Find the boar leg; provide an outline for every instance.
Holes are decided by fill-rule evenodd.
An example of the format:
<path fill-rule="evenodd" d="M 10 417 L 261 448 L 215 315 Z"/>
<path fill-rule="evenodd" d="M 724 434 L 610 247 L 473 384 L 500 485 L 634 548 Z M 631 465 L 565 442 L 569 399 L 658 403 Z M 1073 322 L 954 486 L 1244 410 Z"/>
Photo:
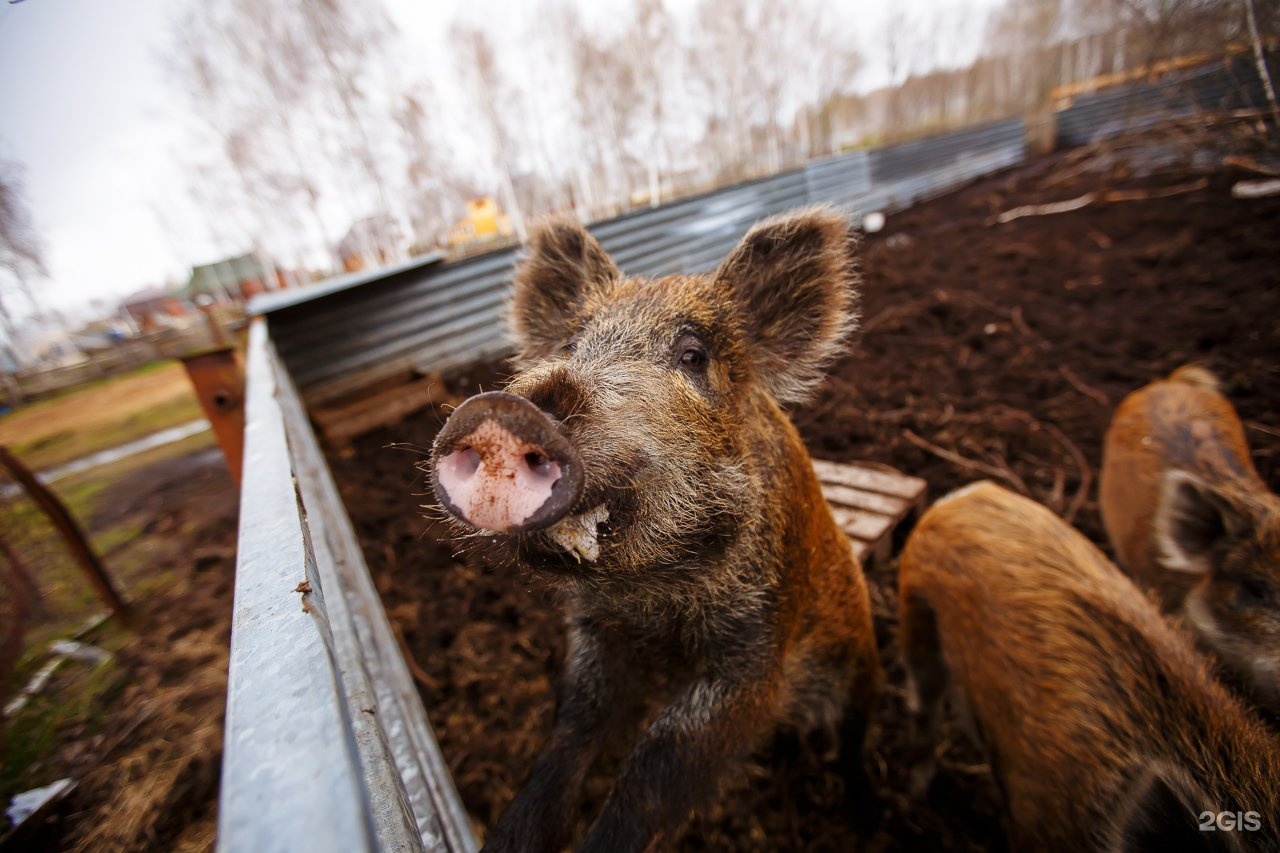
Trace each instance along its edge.
<path fill-rule="evenodd" d="M 618 715 L 629 706 L 606 664 L 610 654 L 588 633 L 575 627 L 570 629 L 566 671 L 559 680 L 555 723 L 549 739 L 535 763 L 528 780 L 504 812 L 484 846 L 484 851 L 558 851 L 563 847 L 576 820 L 584 779 L 600 748 L 619 724 Z"/>
<path fill-rule="evenodd" d="M 692 809 L 713 795 L 720 777 L 730 761 L 749 753 L 769 730 L 779 715 L 780 672 L 764 670 L 764 661 L 757 661 L 734 673 L 710 673 L 688 685 L 643 734 L 626 761 L 608 801 L 580 849 L 581 853 L 621 853 L 651 849 L 658 843 L 669 842 Z"/>
<path fill-rule="evenodd" d="M 942 703 L 950 679 L 942 657 L 935 614 L 931 606 L 918 595 L 907 593 L 902 600 L 901 611 L 900 641 L 907 672 L 907 707 L 911 720 L 911 741 L 919 756 L 911 771 L 911 794 L 921 797 L 926 793 L 936 771 L 935 747 Z"/>
<path fill-rule="evenodd" d="M 845 781 L 845 803 L 854 811 L 861 822 L 865 822 L 873 816 L 875 789 L 868 774 L 864 751 L 869 722 L 882 679 L 882 674 L 872 636 L 869 648 L 855 649 L 852 664 L 854 671 L 848 702 L 841 720 L 839 770 Z"/>

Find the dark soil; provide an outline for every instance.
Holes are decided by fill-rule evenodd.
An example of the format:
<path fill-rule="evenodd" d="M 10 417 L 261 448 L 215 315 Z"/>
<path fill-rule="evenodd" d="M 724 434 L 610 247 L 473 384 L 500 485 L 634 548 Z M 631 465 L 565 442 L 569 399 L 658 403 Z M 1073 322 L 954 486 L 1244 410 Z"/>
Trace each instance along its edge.
<path fill-rule="evenodd" d="M 1280 199 L 1233 200 L 1229 188 L 1242 174 L 1168 169 L 1144 176 L 1116 171 L 1077 173 L 1077 154 L 1047 157 L 896 216 L 865 245 L 864 333 L 814 402 L 793 414 L 814 456 L 840 460 L 874 460 L 928 479 L 933 497 L 977 478 L 994 478 L 1047 504 L 1102 544 L 1095 492 L 1101 440 L 1112 410 L 1124 394 L 1190 360 L 1215 369 L 1246 425 L 1257 467 L 1273 488 L 1280 485 L 1280 296 L 1277 259 Z M 519 574 L 454 559 L 442 525 L 425 519 L 419 505 L 431 503 L 413 453 L 386 447 L 396 441 L 427 448 L 445 413 L 435 410 L 367 437 L 333 464 L 387 608 L 432 684 L 421 691 L 463 799 L 479 827 L 490 827 L 523 781 L 550 727 L 553 684 L 563 646 L 559 615 L 549 597 Z M 879 784 L 878 816 L 860 823 L 840 810 L 841 779 L 780 739 L 727 784 L 719 802 L 693 821 L 677 847 L 689 850 L 906 849 L 969 850 L 1004 846 L 999 802 L 982 757 L 956 733 L 949 738 L 937 783 L 926 802 L 907 798 L 903 674 L 896 643 L 896 565 L 891 562 L 871 575 L 876 625 L 889 680 L 870 739 L 870 772 Z M 1203 176 L 1204 187 L 1165 198 L 1097 203 L 1078 211 L 993 224 L 994 215 L 1017 206 L 1074 198 L 1092 190 L 1180 188 Z M 464 394 L 499 384 L 502 366 L 490 366 L 465 379 Z M 583 826 L 606 796 L 611 778 L 603 773 L 590 782 Z"/>

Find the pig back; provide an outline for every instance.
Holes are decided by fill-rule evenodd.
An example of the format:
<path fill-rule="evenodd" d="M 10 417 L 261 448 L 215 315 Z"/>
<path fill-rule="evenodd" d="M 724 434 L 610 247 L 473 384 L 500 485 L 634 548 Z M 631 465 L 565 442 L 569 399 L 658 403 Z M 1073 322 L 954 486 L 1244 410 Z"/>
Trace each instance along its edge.
<path fill-rule="evenodd" d="M 1177 608 L 1198 579 L 1186 573 L 1166 571 L 1160 567 L 1153 528 L 1164 475 L 1171 470 L 1185 470 L 1212 485 L 1233 483 L 1265 489 L 1251 461 L 1243 427 L 1231 403 L 1217 390 L 1213 376 L 1199 367 L 1183 367 L 1165 379 L 1150 384 L 1128 395 L 1118 406 L 1105 437 L 1098 499 L 1103 523 L 1119 563 L 1139 582 L 1156 591 L 1165 610 Z"/>

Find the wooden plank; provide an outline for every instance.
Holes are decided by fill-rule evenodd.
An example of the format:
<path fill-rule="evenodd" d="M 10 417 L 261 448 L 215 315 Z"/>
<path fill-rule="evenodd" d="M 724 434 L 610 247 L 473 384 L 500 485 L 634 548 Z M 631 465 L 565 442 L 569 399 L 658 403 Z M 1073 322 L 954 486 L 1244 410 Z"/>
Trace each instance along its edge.
<path fill-rule="evenodd" d="M 843 531 L 852 538 L 872 543 L 882 536 L 891 531 L 895 521 L 893 517 L 837 507 L 831 507 L 832 514 Z"/>
<path fill-rule="evenodd" d="M 830 462 L 823 460 L 813 460 L 813 466 L 822 482 L 850 487 L 900 498 L 914 503 L 922 500 L 927 485 L 924 480 L 894 472 L 873 469 L 853 464 L 845 464 Z"/>
<path fill-rule="evenodd" d="M 888 516 L 897 517 L 906 513 L 912 508 L 912 504 L 904 499 L 853 488 L 841 485 L 824 484 L 822 488 L 823 493 L 829 503 L 855 509 L 872 512 Z"/>
<path fill-rule="evenodd" d="M 388 388 L 369 397 L 340 407 L 315 410 L 312 416 L 328 442 L 339 446 L 348 442 L 353 438 L 394 423 L 413 413 L 445 399 L 446 393 L 438 377 L 430 376 L 408 384 Z"/>
<path fill-rule="evenodd" d="M 855 554 L 866 569 L 888 560 L 892 553 L 895 529 L 925 503 L 927 484 L 922 479 L 901 474 L 891 469 L 870 467 L 860 463 L 838 463 L 815 459 L 813 464 L 829 507 L 837 523 L 850 539 Z"/>

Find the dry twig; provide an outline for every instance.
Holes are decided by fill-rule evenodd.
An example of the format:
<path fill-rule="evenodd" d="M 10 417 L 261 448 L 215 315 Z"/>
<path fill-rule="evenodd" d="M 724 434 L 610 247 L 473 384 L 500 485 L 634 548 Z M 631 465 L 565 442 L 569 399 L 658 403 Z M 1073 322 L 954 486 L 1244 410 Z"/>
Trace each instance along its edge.
<path fill-rule="evenodd" d="M 1026 485 L 1017 474 L 1007 467 L 999 467 L 977 460 L 970 459 L 934 444 L 922 438 L 909 429 L 905 429 L 902 434 L 906 440 L 917 447 L 959 467 L 999 479 L 1012 486 L 1022 494 L 1029 494 Z"/>
<path fill-rule="evenodd" d="M 1125 190 L 1121 189 L 1110 190 L 1100 193 L 1090 192 L 1078 197 L 1058 202 L 1034 205 L 1026 205 L 1010 209 L 998 215 L 994 222 L 998 224 L 1004 224 L 1025 217 L 1054 215 L 1078 210 L 1095 203 L 1112 203 L 1132 201 L 1143 201 L 1170 197 L 1202 190 L 1208 186 L 1208 179 L 1202 178 L 1195 181 L 1163 188 L 1146 190 L 1142 189 Z"/>
<path fill-rule="evenodd" d="M 1223 158 L 1222 165 L 1226 167 L 1233 167 L 1273 177 L 1280 177 L 1280 167 L 1262 164 L 1253 159 L 1244 156 L 1234 155 L 1229 155 Z"/>
<path fill-rule="evenodd" d="M 1064 365 L 1060 369 L 1060 373 L 1070 386 L 1083 395 L 1093 400 L 1105 408 L 1109 408 L 1111 404 L 1109 397 L 1103 392 L 1087 384 L 1070 368 Z"/>

